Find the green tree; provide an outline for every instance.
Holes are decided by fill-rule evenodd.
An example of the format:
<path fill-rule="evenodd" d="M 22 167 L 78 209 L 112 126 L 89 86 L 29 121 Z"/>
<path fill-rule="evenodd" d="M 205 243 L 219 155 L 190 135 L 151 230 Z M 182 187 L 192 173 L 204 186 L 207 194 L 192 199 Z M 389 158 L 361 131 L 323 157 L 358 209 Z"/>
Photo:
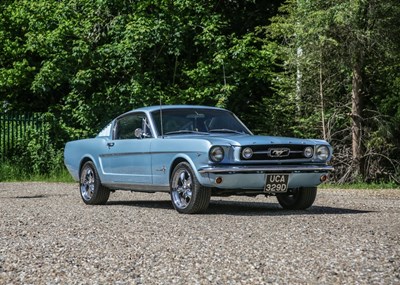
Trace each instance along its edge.
<path fill-rule="evenodd" d="M 291 0 L 282 7 L 282 14 L 274 18 L 273 23 L 269 28 L 268 33 L 279 45 L 279 53 L 282 58 L 282 70 L 276 83 L 280 91 L 288 91 L 288 97 L 296 107 L 295 118 L 305 118 L 305 126 L 311 126 L 310 121 L 318 122 L 321 135 L 334 143 L 338 152 L 336 158 L 338 179 L 346 180 L 379 178 L 377 172 L 385 173 L 388 162 L 392 171 L 384 176 L 395 178 L 395 161 L 388 159 L 379 160 L 379 166 L 371 162 L 379 158 L 399 157 L 398 148 L 393 141 L 393 134 L 398 132 L 398 116 L 390 117 L 398 111 L 399 105 L 391 106 L 391 110 L 383 109 L 383 101 L 398 104 L 399 90 L 398 80 L 399 76 L 398 65 L 400 42 L 398 37 L 399 31 L 399 6 L 397 1 L 362 0 L 321 1 Z M 303 133 L 301 125 L 296 131 Z M 377 149 L 377 137 L 381 141 Z"/>
<path fill-rule="evenodd" d="M 21 1 L 7 1 L 2 4 L 0 24 L 0 93 L 3 101 L 7 101 L 15 110 L 46 111 L 49 106 L 59 103 L 63 95 L 68 92 L 68 82 L 72 63 L 70 60 L 71 42 L 74 38 L 74 29 L 75 23 L 71 22 L 64 9 L 65 4 L 61 1 Z"/>
<path fill-rule="evenodd" d="M 261 44 L 255 32 L 256 27 L 267 24 L 268 16 L 274 14 L 280 1 L 212 1 L 206 0 L 198 2 L 183 0 L 134 1 L 100 0 L 38 1 L 16 0 L 1 2 L 0 36 L 2 40 L 0 44 L 0 101 L 7 102 L 9 109 L 18 110 L 48 111 L 59 114 L 75 136 L 87 136 L 94 133 L 113 117 L 120 113 L 139 106 L 157 104 L 160 98 L 166 103 L 187 103 L 223 106 L 244 114 L 248 123 L 257 122 L 258 109 L 255 113 L 249 106 L 258 105 L 265 94 L 272 94 L 269 89 L 268 60 L 262 53 Z"/>

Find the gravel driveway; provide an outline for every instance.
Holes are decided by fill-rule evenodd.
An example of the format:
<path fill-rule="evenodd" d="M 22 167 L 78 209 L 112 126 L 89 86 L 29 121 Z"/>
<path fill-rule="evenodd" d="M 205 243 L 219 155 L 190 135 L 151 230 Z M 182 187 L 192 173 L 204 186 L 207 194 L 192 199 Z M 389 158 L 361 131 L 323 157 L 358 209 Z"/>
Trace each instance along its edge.
<path fill-rule="evenodd" d="M 106 206 L 86 206 L 81 202 L 76 184 L 38 183 L 0 183 L 0 284 L 289 284 L 400 284 L 400 190 L 320 190 L 314 206 L 308 210 L 300 212 L 281 210 L 275 198 L 256 197 L 213 198 L 207 213 L 200 215 L 182 215 L 173 210 L 168 194 L 145 194 L 120 191 L 112 194 Z"/>

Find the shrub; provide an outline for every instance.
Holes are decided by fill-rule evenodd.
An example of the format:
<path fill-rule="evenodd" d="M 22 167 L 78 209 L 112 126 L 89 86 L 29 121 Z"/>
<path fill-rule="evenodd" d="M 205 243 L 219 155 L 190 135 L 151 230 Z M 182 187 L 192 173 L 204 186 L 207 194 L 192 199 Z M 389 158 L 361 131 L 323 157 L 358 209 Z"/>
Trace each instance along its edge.
<path fill-rule="evenodd" d="M 5 171 L 11 167 L 13 170 L 14 175 L 35 176 L 39 175 L 44 176 L 51 176 L 59 172 L 63 167 L 63 154 L 62 150 L 56 148 L 50 135 L 52 132 L 52 124 L 46 121 L 40 130 L 33 128 L 28 129 L 24 137 L 18 138 L 15 144 L 8 154 L 1 172 Z"/>

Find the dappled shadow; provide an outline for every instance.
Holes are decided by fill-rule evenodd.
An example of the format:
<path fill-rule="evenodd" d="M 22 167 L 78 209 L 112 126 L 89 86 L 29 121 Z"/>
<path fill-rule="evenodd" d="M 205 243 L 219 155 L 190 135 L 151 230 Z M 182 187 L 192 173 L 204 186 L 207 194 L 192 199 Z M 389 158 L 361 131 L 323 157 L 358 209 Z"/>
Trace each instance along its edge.
<path fill-rule="evenodd" d="M 332 215 L 351 214 L 360 214 L 372 212 L 363 210 L 351 209 L 335 207 L 313 206 L 306 210 L 286 210 L 281 208 L 278 203 L 249 202 L 212 200 L 207 210 L 203 215 L 227 215 L 250 216 L 271 216 L 294 215 L 324 215 L 328 214 Z M 174 210 L 172 203 L 168 200 L 133 200 L 131 201 L 110 201 L 106 204 L 109 206 L 114 206 L 118 205 L 145 208 L 152 208 Z"/>

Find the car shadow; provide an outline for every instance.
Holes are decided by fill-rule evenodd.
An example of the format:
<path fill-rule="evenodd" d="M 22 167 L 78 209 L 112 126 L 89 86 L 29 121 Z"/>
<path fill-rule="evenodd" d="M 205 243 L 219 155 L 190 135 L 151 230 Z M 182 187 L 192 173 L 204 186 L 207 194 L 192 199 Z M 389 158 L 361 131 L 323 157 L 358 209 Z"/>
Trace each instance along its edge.
<path fill-rule="evenodd" d="M 133 200 L 125 201 L 117 200 L 115 201 L 109 201 L 105 204 L 108 206 L 119 206 L 117 205 L 145 208 L 165 209 L 174 210 L 173 206 L 169 200 Z"/>
<path fill-rule="evenodd" d="M 278 203 L 258 202 L 223 201 L 221 200 L 216 201 L 212 200 L 206 212 L 205 212 L 200 215 L 225 215 L 248 216 L 264 216 L 303 215 L 330 215 L 353 214 L 361 214 L 373 212 L 364 210 L 341 208 L 337 207 L 319 206 L 313 206 L 306 210 L 286 210 L 281 208 Z M 145 208 L 150 208 L 171 210 L 175 211 L 170 201 L 166 200 L 138 200 L 134 201 L 110 201 L 105 205 L 112 206 L 119 206 L 117 205 Z"/>
<path fill-rule="evenodd" d="M 214 201 L 210 204 L 206 213 L 209 214 L 240 215 L 243 216 L 275 216 L 292 215 L 326 215 L 330 214 L 334 215 L 345 214 L 360 214 L 372 212 L 372 211 L 334 207 L 322 206 L 313 206 L 305 210 L 288 210 L 281 208 L 278 203 L 270 203 L 250 202 Z"/>

